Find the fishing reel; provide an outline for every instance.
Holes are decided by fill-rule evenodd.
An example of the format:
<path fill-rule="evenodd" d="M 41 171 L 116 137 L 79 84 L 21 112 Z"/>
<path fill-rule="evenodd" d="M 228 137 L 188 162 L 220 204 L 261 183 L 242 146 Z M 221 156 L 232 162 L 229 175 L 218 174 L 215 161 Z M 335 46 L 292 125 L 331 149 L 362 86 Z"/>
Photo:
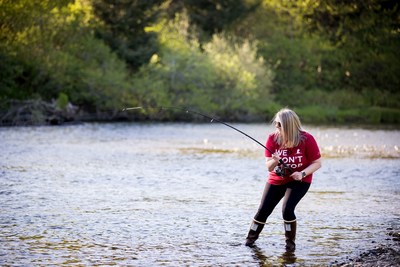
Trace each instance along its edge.
<path fill-rule="evenodd" d="M 279 165 L 275 167 L 274 170 L 274 171 L 277 175 L 282 177 L 282 178 L 288 175 L 289 173 L 289 172 L 288 168 L 287 168 L 282 165 Z"/>

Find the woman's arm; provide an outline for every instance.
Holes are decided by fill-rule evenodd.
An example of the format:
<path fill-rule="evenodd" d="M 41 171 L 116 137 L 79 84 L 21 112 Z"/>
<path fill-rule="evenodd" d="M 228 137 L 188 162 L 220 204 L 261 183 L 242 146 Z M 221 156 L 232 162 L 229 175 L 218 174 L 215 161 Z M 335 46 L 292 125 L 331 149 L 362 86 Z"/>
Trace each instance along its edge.
<path fill-rule="evenodd" d="M 301 172 L 295 172 L 290 176 L 295 180 L 300 181 L 304 178 L 302 172 L 305 172 L 305 176 L 307 176 L 313 173 L 319 169 L 320 169 L 322 165 L 322 161 L 320 157 L 319 159 L 318 159 L 314 161 L 306 168 Z"/>
<path fill-rule="evenodd" d="M 275 167 L 279 164 L 279 160 L 281 159 L 279 156 L 274 153 L 273 155 L 272 153 L 272 157 L 267 157 L 266 160 L 266 165 L 269 172 L 273 171 Z"/>

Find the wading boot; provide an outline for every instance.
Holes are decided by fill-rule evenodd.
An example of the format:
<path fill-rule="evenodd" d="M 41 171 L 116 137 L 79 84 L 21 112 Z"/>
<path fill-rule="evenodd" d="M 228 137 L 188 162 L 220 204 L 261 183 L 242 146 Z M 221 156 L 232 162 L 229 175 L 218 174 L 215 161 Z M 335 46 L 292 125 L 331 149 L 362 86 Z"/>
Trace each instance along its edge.
<path fill-rule="evenodd" d="M 254 220 L 253 221 L 251 225 L 246 240 L 245 245 L 251 247 L 253 246 L 255 241 L 258 239 L 259 235 L 264 227 L 265 223 Z"/>
<path fill-rule="evenodd" d="M 297 227 L 296 220 L 292 220 L 294 221 L 284 221 L 285 232 L 286 246 L 286 251 L 291 252 L 295 251 L 295 247 L 296 229 Z"/>

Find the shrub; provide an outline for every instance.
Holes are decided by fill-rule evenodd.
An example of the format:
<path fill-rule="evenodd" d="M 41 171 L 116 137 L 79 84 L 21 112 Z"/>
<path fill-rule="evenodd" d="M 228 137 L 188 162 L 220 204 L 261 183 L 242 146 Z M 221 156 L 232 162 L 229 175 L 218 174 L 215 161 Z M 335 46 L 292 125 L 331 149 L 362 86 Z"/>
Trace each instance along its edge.
<path fill-rule="evenodd" d="M 246 40 L 242 42 L 232 39 L 222 34 L 213 36 L 212 41 L 201 46 L 196 37 L 190 35 L 186 16 L 177 16 L 174 22 L 165 22 L 152 29 L 158 31 L 162 49 L 159 54 L 153 56 L 149 64 L 141 68 L 139 72 L 134 75 L 134 85 L 145 102 L 170 105 L 191 106 L 201 110 L 205 110 L 218 113 L 225 117 L 229 116 L 237 118 L 248 113 L 254 114 L 265 109 L 264 105 L 270 95 L 270 89 L 272 85 L 272 73 L 261 58 L 256 55 L 256 44 Z"/>

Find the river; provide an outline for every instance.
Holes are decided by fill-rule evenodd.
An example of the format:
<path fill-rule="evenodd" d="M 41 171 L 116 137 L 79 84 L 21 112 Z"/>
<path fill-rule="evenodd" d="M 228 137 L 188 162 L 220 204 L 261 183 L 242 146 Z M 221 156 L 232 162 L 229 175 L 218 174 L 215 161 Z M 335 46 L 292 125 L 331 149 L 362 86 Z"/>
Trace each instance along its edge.
<path fill-rule="evenodd" d="M 311 188 L 296 210 L 298 221 L 297 248 L 293 254 L 285 253 L 283 224 L 279 204 L 268 221 L 254 249 L 243 245 L 251 220 L 257 209 L 267 176 L 263 148 L 251 140 L 223 125 L 215 123 L 202 124 L 182 123 L 113 123 L 108 124 L 84 123 L 85 124 L 54 127 L 0 127 L 0 266 L 39 266 L 46 265 L 69 266 L 284 266 L 328 266 L 343 259 L 350 258 L 383 242 L 389 242 L 386 229 L 400 226 L 400 131 L 392 129 L 373 129 L 354 127 L 329 127 L 305 126 L 315 137 L 323 154 L 323 167 L 315 174 Z M 232 124 L 263 143 L 274 127 L 264 124 Z"/>

